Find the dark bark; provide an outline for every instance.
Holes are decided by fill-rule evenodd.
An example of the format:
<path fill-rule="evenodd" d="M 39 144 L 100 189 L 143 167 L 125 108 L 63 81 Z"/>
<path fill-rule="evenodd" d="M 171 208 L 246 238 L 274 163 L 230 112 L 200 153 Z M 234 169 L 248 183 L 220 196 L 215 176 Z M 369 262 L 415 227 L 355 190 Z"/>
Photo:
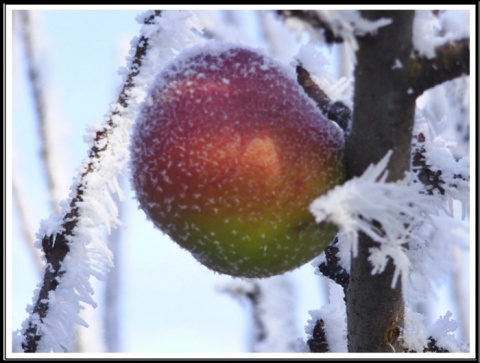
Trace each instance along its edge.
<path fill-rule="evenodd" d="M 325 327 L 324 321 L 321 319 L 316 321 L 316 323 L 312 333 L 312 337 L 307 340 L 307 343 L 311 353 L 324 353 L 329 351 L 329 348 L 325 331 L 324 327 Z"/>
<path fill-rule="evenodd" d="M 408 67 L 412 50 L 412 30 L 414 11 L 363 11 L 362 16 L 371 20 L 375 20 L 383 17 L 393 19 L 391 24 L 379 29 L 377 34 L 358 37 L 359 49 L 357 53 L 357 65 L 355 69 L 355 86 L 353 120 L 351 131 L 346 141 L 346 159 L 349 178 L 361 175 L 370 164 L 379 162 L 389 150 L 394 150 L 388 168 L 390 181 L 401 179 L 410 167 L 410 152 L 415 105 L 415 97 L 410 90 Z M 400 282 L 392 289 L 392 281 L 395 268 L 391 260 L 388 264 L 384 272 L 376 275 L 372 275 L 372 266 L 368 260 L 370 254 L 369 249 L 377 244 L 361 232 L 358 244 L 358 255 L 352 257 L 347 299 L 348 346 L 350 352 L 381 352 L 404 351 L 398 339 L 404 320 L 404 303 L 402 297 L 402 288 Z M 398 59 L 403 66 L 399 68 L 394 67 Z"/>
<path fill-rule="evenodd" d="M 409 67 L 412 86 L 415 95 L 419 96 L 425 91 L 438 85 L 463 75 L 469 75 L 469 65 L 470 56 L 469 47 L 470 39 L 462 39 L 441 45 L 435 49 L 435 57 L 430 59 L 423 56 L 416 56 Z"/>
<path fill-rule="evenodd" d="M 339 249 L 336 245 L 338 241 L 337 237 L 332 244 L 325 249 L 325 261 L 321 263 L 318 267 L 320 272 L 324 275 L 342 287 L 346 296 L 350 277 L 349 272 L 340 265 L 340 259 L 337 255 L 339 251 Z"/>

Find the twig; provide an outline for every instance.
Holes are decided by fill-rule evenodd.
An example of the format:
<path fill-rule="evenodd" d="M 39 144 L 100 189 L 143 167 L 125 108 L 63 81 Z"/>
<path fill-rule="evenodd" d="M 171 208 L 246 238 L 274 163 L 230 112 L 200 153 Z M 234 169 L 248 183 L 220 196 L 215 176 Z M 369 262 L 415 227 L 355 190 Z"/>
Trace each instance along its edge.
<path fill-rule="evenodd" d="M 332 102 L 323 90 L 314 82 L 309 73 L 300 63 L 296 66 L 297 80 L 309 97 L 313 99 L 328 119 L 335 122 L 344 130 L 348 129 L 352 116 L 351 110 L 341 102 Z"/>
<path fill-rule="evenodd" d="M 320 264 L 318 268 L 322 274 L 341 286 L 346 294 L 350 277 L 348 272 L 340 264 L 340 260 L 338 256 L 339 248 L 335 246 L 338 241 L 338 236 L 332 244 L 325 249 L 325 261 Z"/>
<path fill-rule="evenodd" d="M 445 82 L 451 80 L 460 76 L 469 74 L 470 66 L 469 47 L 470 39 L 468 38 L 445 43 L 435 49 L 435 58 L 428 58 L 417 55 L 412 61 L 409 68 L 412 84 L 412 88 L 414 95 L 419 96 L 427 90 Z"/>
<path fill-rule="evenodd" d="M 42 337 L 42 332 L 40 325 L 47 315 L 49 308 L 49 292 L 55 291 L 65 273 L 62 269 L 62 262 L 70 250 L 69 245 L 76 233 L 76 229 L 82 213 L 82 203 L 84 199 L 84 194 L 87 187 L 86 182 L 87 175 L 97 172 L 101 166 L 98 161 L 109 145 L 108 138 L 117 126 L 115 119 L 125 109 L 129 106 L 129 90 L 133 88 L 135 77 L 139 74 L 142 60 L 146 53 L 149 45 L 149 37 L 142 36 L 138 41 L 133 61 L 132 61 L 129 73 L 116 102 L 121 106 L 114 109 L 110 114 L 102 130 L 98 131 L 94 137 L 93 144 L 89 152 L 87 165 L 81 175 L 68 209 L 63 218 L 61 232 L 57 234 L 45 235 L 42 239 L 42 245 L 47 261 L 47 266 L 41 288 L 26 329 L 22 346 L 25 352 L 35 352 Z M 161 11 L 155 11 L 144 23 L 152 23 L 155 17 L 160 16 Z"/>

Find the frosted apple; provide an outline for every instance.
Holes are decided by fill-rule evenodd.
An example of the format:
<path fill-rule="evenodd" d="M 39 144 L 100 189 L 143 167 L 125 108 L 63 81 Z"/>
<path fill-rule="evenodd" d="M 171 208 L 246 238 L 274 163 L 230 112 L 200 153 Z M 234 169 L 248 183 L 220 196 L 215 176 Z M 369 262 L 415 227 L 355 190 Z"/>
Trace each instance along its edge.
<path fill-rule="evenodd" d="M 344 180 L 343 137 L 340 129 L 324 117 L 295 81 L 293 70 L 256 51 L 233 45 L 214 44 L 195 48 L 179 56 L 158 75 L 144 103 L 132 134 L 131 157 L 132 180 L 140 206 L 155 225 L 207 267 L 221 273 L 246 277 L 266 277 L 299 267 L 321 253 L 334 237 L 336 230 L 332 224 L 316 224 L 308 206 L 315 199 Z"/>

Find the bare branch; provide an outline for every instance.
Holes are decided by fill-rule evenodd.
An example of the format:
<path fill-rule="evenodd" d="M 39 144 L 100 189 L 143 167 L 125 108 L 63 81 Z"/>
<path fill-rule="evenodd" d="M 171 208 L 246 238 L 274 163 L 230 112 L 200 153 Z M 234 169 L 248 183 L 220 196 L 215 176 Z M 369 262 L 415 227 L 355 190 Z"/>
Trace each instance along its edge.
<path fill-rule="evenodd" d="M 423 92 L 438 85 L 458 77 L 469 74 L 470 64 L 469 47 L 470 39 L 468 38 L 446 43 L 435 49 L 436 56 L 430 59 L 426 57 L 422 57 L 418 55 L 412 60 L 409 67 L 410 75 L 412 82 L 412 88 L 416 96 L 420 96 Z"/>
<path fill-rule="evenodd" d="M 296 68 L 297 77 L 297 81 L 302 87 L 309 97 L 313 99 L 328 119 L 335 122 L 344 130 L 348 129 L 351 119 L 351 110 L 341 102 L 332 102 L 325 92 L 314 82 L 309 73 L 301 64 L 298 64 Z"/>
<path fill-rule="evenodd" d="M 55 291 L 65 272 L 61 269 L 63 260 L 70 250 L 69 244 L 76 233 L 77 225 L 82 214 L 81 206 L 86 188 L 86 176 L 98 171 L 101 166 L 98 162 L 101 156 L 106 150 L 109 144 L 107 140 L 117 126 L 114 120 L 123 111 L 117 107 L 110 114 L 102 130 L 98 131 L 94 138 L 93 145 L 89 152 L 87 165 L 81 175 L 68 209 L 63 218 L 61 232 L 55 235 L 45 235 L 42 240 L 42 245 L 47 261 L 47 267 L 45 271 L 43 283 L 28 323 L 28 327 L 25 332 L 25 341 L 21 344 L 25 352 L 36 352 L 42 333 L 39 325 L 47 315 L 49 308 L 49 292 Z M 117 103 L 125 109 L 129 106 L 129 91 L 133 88 L 135 77 L 139 74 L 143 59 L 149 47 L 149 37 L 142 36 L 138 41 L 134 57 L 127 78 L 117 99 Z M 151 23 L 155 17 L 160 16 L 161 11 L 155 11 L 144 23 Z"/>
<path fill-rule="evenodd" d="M 457 187 L 456 183 L 452 184 L 447 183 L 442 176 L 442 170 L 440 170 L 434 166 L 429 164 L 425 156 L 426 150 L 424 145 L 426 138 L 423 133 L 414 136 L 415 141 L 414 145 L 412 161 L 412 169 L 417 175 L 419 181 L 425 185 L 427 194 L 434 195 L 432 194 L 438 193 L 445 196 L 446 188 L 455 188 Z M 469 175 L 464 175 L 460 174 L 454 174 L 453 177 L 456 181 L 469 181 Z"/>

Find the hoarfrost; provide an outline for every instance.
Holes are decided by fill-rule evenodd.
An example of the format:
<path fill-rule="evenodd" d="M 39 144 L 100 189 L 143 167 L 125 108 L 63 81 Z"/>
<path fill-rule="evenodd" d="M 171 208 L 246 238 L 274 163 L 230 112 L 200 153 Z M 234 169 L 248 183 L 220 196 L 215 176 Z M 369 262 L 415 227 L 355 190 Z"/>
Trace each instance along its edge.
<path fill-rule="evenodd" d="M 347 11 L 317 10 L 317 12 L 320 18 L 330 26 L 330 28 L 335 35 L 343 39 L 347 47 L 348 56 L 356 65 L 356 56 L 355 54 L 358 48 L 357 36 L 363 36 L 369 34 L 374 34 L 381 28 L 389 25 L 392 21 L 391 19 L 381 18 L 374 21 L 367 20 L 361 16 L 360 12 L 355 10 Z"/>
<path fill-rule="evenodd" d="M 358 244 L 358 233 L 361 231 L 380 244 L 378 248 L 371 248 L 369 259 L 373 266 L 372 273 L 382 273 L 390 257 L 392 258 L 396 268 L 392 286 L 394 286 L 400 276 L 405 287 L 410 265 L 404 244 L 417 239 L 416 229 L 432 215 L 437 214 L 437 210 L 431 199 L 421 194 L 422 187 L 414 184 L 408 185 L 409 178 L 396 182 L 386 182 L 388 173 L 385 169 L 392 152 L 390 151 L 378 164 L 370 166 L 361 177 L 354 178 L 335 188 L 316 200 L 311 204 L 310 209 L 317 222 L 327 221 L 335 223 L 339 228 L 340 233 L 344 234 L 349 242 L 353 255 L 357 256 Z"/>
<path fill-rule="evenodd" d="M 428 335 L 432 337 L 436 341 L 438 346 L 446 349 L 451 352 L 465 351 L 465 347 L 456 340 L 453 333 L 454 333 L 458 326 L 458 323 L 452 319 L 451 320 L 452 314 L 449 310 L 445 315 L 446 316 L 441 316 L 438 320 L 427 329 Z"/>
<path fill-rule="evenodd" d="M 328 352 L 337 353 L 344 352 L 348 352 L 347 341 L 347 322 L 344 298 L 345 296 L 342 288 L 335 283 L 328 281 L 329 293 L 329 303 L 321 307 L 321 309 L 309 311 L 311 318 L 305 327 L 306 334 L 311 337 L 315 326 L 318 320 L 323 320 L 325 334 L 328 346 Z"/>
<path fill-rule="evenodd" d="M 442 181 L 435 192 L 438 201 L 443 203 L 444 209 L 453 217 L 453 203 L 455 200 L 460 202 L 462 207 L 462 220 L 469 214 L 470 192 L 470 158 L 469 154 L 458 156 L 455 155 L 456 148 L 458 143 L 445 140 L 444 132 L 449 122 L 444 119 L 438 122 L 428 108 L 422 109 L 417 109 L 415 127 L 414 133 L 417 135 L 422 134 L 423 141 L 417 142 L 417 146 L 423 154 L 425 158 L 425 162 L 431 171 L 440 175 Z"/>
<path fill-rule="evenodd" d="M 446 11 L 438 15 L 434 14 L 431 10 L 416 10 L 413 26 L 413 43 L 414 47 L 419 53 L 419 54 L 428 58 L 433 58 L 435 55 L 435 48 L 450 41 L 460 39 L 469 36 L 469 11 Z"/>

